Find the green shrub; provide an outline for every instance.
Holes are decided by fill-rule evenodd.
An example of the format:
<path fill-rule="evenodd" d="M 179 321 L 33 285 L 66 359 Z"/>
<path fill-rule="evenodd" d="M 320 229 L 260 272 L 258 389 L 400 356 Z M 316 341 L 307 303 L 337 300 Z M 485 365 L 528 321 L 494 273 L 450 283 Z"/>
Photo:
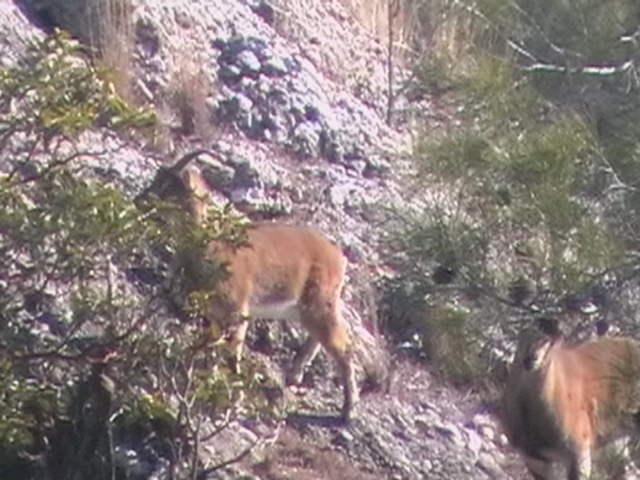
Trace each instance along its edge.
<path fill-rule="evenodd" d="M 177 206 L 158 202 L 142 210 L 118 189 L 91 178 L 82 160 L 86 155 L 108 162 L 103 152 L 84 150 L 78 138 L 90 128 L 110 135 L 152 127 L 155 116 L 146 110 L 130 108 L 83 55 L 79 45 L 60 33 L 32 44 L 20 64 L 0 72 L 0 158 L 0 165 L 8 166 L 0 177 L 0 253 L 4 262 L 0 278 L 0 466 L 3 478 L 111 478 L 115 468 L 111 454 L 114 441 L 125 440 L 135 434 L 128 427 L 151 434 L 139 438 L 138 446 L 155 437 L 157 450 L 169 458 L 174 478 L 193 478 L 200 467 L 198 447 L 204 421 L 229 418 L 231 413 L 260 406 L 260 397 L 242 393 L 253 391 L 261 378 L 254 370 L 241 377 L 233 377 L 223 367 L 221 351 L 203 347 L 201 327 L 194 322 L 182 323 L 164 313 L 170 307 L 164 280 L 175 255 L 192 255 L 191 266 L 171 273 L 171 282 L 182 287 L 172 295 L 205 299 L 224 276 L 224 267 L 204 256 L 210 240 L 239 244 L 244 237 L 245 223 L 228 209 L 212 207 L 205 227 L 198 227 L 176 212 Z M 142 271 L 151 272 L 145 282 L 139 278 Z M 199 316 L 197 301 L 190 316 Z"/>
<path fill-rule="evenodd" d="M 415 30 L 423 46 L 413 81 L 423 81 L 412 88 L 427 91 L 444 84 L 447 95 L 438 99 L 454 120 L 434 129 L 431 115 L 414 133 L 416 176 L 410 180 L 416 202 L 393 211 L 385 229 L 389 232 L 389 252 L 398 275 L 383 288 L 389 328 L 402 338 L 419 332 L 422 321 L 427 322 L 434 339 L 426 344 L 444 348 L 441 354 L 430 347 L 432 361 L 449 365 L 447 352 L 470 350 L 472 357 L 479 350 L 491 365 L 492 347 L 502 352 L 528 318 L 542 313 L 563 316 L 569 309 L 567 331 L 575 328 L 574 322 L 590 320 L 575 314 L 585 300 L 593 300 L 602 314 L 611 316 L 630 333 L 639 331 L 632 315 L 617 315 L 624 309 L 632 313 L 638 274 L 638 190 L 640 143 L 638 81 L 628 70 L 634 64 L 633 37 L 639 5 L 628 0 L 616 1 L 616 15 L 610 16 L 611 8 L 593 0 L 570 6 L 565 2 L 500 2 L 485 0 L 440 3 L 439 25 L 430 25 L 426 17 L 423 30 Z M 426 2 L 416 2 L 416 18 L 432 14 Z M 464 322 L 448 311 L 440 311 L 449 304 L 467 313 Z M 443 368 L 465 376 L 464 357 L 456 368 Z M 457 345 L 447 333 L 448 329 L 466 339 Z M 433 71 L 424 71 L 424 66 L 434 66 Z"/>
<path fill-rule="evenodd" d="M 460 308 L 448 305 L 429 307 L 425 312 L 422 327 L 422 343 L 428 359 L 444 377 L 458 384 L 470 384 L 479 381 L 487 372 L 489 366 L 480 360 L 481 350 L 480 346 L 483 339 L 479 325 L 474 325 L 471 313 Z"/>

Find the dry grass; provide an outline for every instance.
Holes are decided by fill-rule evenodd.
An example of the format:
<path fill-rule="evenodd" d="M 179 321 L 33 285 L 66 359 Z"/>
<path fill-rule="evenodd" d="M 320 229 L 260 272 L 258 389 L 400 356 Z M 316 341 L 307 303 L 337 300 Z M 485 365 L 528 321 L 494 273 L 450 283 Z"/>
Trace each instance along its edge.
<path fill-rule="evenodd" d="M 416 55 L 429 51 L 442 58 L 459 59 L 462 51 L 468 43 L 467 41 L 474 33 L 475 24 L 472 15 L 467 11 L 447 0 L 341 0 L 364 27 L 384 43 L 389 41 L 389 22 L 392 21 L 393 40 L 399 53 L 403 55 L 410 54 Z M 396 14 L 389 15 L 389 8 L 397 10 Z"/>
<path fill-rule="evenodd" d="M 171 127 L 173 118 L 174 116 L 172 108 L 166 102 L 156 105 L 155 111 L 159 120 L 152 134 L 151 140 L 150 142 L 153 149 L 168 154 L 175 151 L 175 145 Z"/>
<path fill-rule="evenodd" d="M 215 139 L 217 130 L 213 120 L 213 114 L 207 101 L 212 96 L 215 87 L 213 82 L 204 69 L 205 62 L 201 60 L 193 48 L 183 47 L 173 53 L 174 66 L 167 86 L 156 105 L 156 110 L 159 120 L 152 143 L 155 149 L 165 152 L 171 152 L 175 149 L 174 141 L 193 140 L 209 143 Z"/>
<path fill-rule="evenodd" d="M 359 22 L 370 32 L 384 44 L 388 44 L 390 33 L 394 44 L 399 51 L 405 53 L 409 51 L 418 25 L 420 21 L 416 11 L 417 6 L 427 3 L 434 3 L 434 0 L 341 0 Z"/>
<path fill-rule="evenodd" d="M 428 87 L 438 91 L 447 80 L 474 67 L 474 56 L 468 54 L 468 40 L 478 32 L 478 22 L 471 12 L 459 4 L 450 0 L 327 0 L 321 9 L 311 0 L 272 0 L 275 16 L 274 28 L 282 35 L 295 39 L 308 39 L 320 34 L 306 26 L 315 22 L 322 26 L 328 12 L 338 29 L 343 28 L 345 38 L 349 38 L 349 29 L 353 30 L 353 38 L 346 52 L 336 49 L 332 42 L 326 42 L 316 50 L 312 46 L 309 50 L 310 57 L 316 66 L 336 73 L 336 78 L 348 87 L 358 97 L 384 108 L 387 113 L 387 121 L 392 122 L 397 92 L 406 87 L 419 85 L 426 80 Z M 376 44 L 363 39 L 369 35 L 377 39 L 377 43 L 386 58 L 382 59 L 379 54 L 355 56 L 349 53 Z M 403 83 L 406 79 L 405 72 L 418 65 L 411 82 Z M 426 79 L 420 78 L 425 72 L 430 76 Z M 386 98 L 386 105 L 382 106 L 381 97 Z M 373 63 L 362 62 L 361 59 L 367 59 Z"/>
<path fill-rule="evenodd" d="M 110 80 L 113 84 L 116 91 L 124 100 L 132 104 L 139 103 L 133 90 L 133 65 L 134 29 L 132 17 L 133 7 L 130 0 L 89 0 L 86 5 L 86 28 L 89 44 L 96 51 L 98 60 L 110 73 Z"/>
<path fill-rule="evenodd" d="M 386 39 L 388 31 L 388 8 L 389 0 L 342 0 L 343 2 L 356 18 L 360 21 L 363 26 L 377 37 L 381 39 Z"/>
<path fill-rule="evenodd" d="M 198 137 L 202 140 L 211 140 L 213 136 L 212 114 L 209 110 L 206 99 L 212 94 L 213 85 L 202 66 L 206 63 L 200 60 L 194 51 L 179 51 L 176 56 L 176 65 L 171 78 L 168 89 L 168 106 L 172 114 L 177 134 L 184 137 Z"/>

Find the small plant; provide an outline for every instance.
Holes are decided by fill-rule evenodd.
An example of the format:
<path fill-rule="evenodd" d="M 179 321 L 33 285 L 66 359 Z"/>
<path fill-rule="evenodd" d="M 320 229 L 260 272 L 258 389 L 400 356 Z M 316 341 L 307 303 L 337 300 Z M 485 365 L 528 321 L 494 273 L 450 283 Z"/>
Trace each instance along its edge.
<path fill-rule="evenodd" d="M 104 127 L 115 130 L 123 128 L 142 128 L 152 126 L 156 117 L 147 110 L 130 108 L 116 92 L 111 84 L 104 77 L 105 72 L 92 66 L 80 45 L 63 32 L 58 31 L 55 35 L 32 43 L 25 56 L 18 65 L 0 71 L 0 110 L 9 113 L 0 120 L 0 147 L 5 147 L 5 143 L 19 132 L 32 134 L 33 147 L 48 147 L 53 137 L 64 139 L 66 135 L 73 136 L 91 127 Z"/>
<path fill-rule="evenodd" d="M 471 384 L 478 381 L 487 373 L 488 365 L 481 361 L 481 346 L 484 339 L 482 333 L 469 312 L 461 308 L 448 305 L 431 307 L 426 310 L 422 323 L 422 332 L 421 336 L 423 347 L 427 357 L 446 378 L 458 384 Z"/>
<path fill-rule="evenodd" d="M 168 89 L 168 107 L 175 116 L 178 128 L 176 132 L 183 136 L 196 136 L 203 140 L 207 140 L 212 137 L 213 129 L 213 117 L 206 100 L 213 94 L 212 82 L 208 79 L 202 65 L 193 60 L 190 55 L 183 54 L 178 57 L 178 63 Z"/>

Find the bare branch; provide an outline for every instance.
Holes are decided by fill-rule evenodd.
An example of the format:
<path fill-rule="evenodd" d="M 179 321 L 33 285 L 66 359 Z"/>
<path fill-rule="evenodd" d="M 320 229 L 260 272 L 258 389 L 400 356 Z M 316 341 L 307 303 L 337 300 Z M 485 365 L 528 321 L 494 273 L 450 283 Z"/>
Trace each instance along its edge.
<path fill-rule="evenodd" d="M 521 66 L 520 70 L 527 72 L 546 72 L 570 74 L 580 74 L 596 76 L 609 76 L 624 73 L 632 69 L 635 65 L 633 60 L 629 60 L 619 65 L 615 66 L 607 65 L 600 66 L 596 65 L 577 67 L 573 68 L 559 65 L 539 62 L 526 66 Z"/>

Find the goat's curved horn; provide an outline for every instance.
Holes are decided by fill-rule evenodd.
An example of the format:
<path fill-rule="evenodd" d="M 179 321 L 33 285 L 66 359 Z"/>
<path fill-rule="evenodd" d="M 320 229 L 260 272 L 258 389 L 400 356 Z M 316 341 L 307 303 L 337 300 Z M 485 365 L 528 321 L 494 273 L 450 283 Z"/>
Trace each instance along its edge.
<path fill-rule="evenodd" d="M 173 165 L 168 169 L 177 173 L 181 171 L 190 161 L 199 156 L 203 154 L 207 154 L 213 157 L 221 157 L 215 151 L 208 149 L 200 149 L 193 151 L 186 154 L 182 157 Z"/>

